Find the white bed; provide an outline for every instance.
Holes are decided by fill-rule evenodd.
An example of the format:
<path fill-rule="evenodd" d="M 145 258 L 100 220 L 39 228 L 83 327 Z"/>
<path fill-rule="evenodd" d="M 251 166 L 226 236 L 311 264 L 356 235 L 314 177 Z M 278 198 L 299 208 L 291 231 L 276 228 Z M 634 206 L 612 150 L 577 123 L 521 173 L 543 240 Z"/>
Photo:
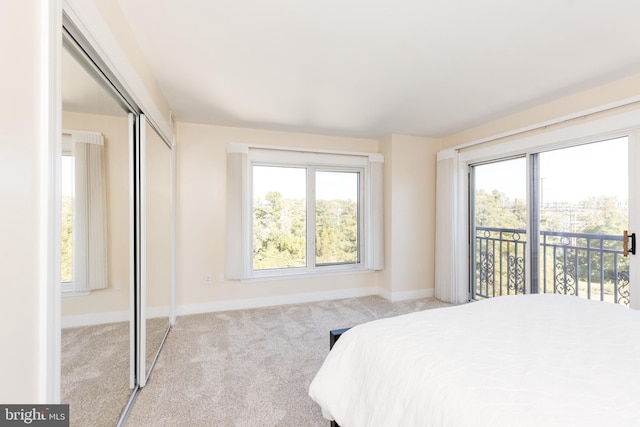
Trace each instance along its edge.
<path fill-rule="evenodd" d="M 428 310 L 359 325 L 343 334 L 331 351 L 310 386 L 309 394 L 321 407 L 326 418 L 335 419 L 341 427 L 410 426 L 581 426 L 640 426 L 640 312 L 612 304 L 559 295 L 528 295 L 501 297 L 458 306 Z"/>

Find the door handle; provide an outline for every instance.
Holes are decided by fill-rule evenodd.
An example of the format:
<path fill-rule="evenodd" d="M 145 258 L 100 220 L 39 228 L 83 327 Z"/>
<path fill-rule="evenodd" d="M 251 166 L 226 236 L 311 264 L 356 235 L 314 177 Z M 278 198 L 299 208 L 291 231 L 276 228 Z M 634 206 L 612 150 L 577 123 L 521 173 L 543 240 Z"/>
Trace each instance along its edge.
<path fill-rule="evenodd" d="M 635 233 L 628 234 L 628 230 L 624 230 L 623 235 L 623 256 L 626 257 L 630 254 L 635 254 L 636 244 L 636 237 Z M 629 238 L 631 240 L 631 244 L 629 247 Z"/>

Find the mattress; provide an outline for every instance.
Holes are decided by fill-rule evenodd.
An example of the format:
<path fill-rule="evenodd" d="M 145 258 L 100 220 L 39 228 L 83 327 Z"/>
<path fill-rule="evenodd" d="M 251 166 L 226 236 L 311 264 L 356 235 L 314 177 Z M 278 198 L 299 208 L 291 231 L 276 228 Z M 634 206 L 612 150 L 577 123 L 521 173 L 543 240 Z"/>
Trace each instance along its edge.
<path fill-rule="evenodd" d="M 462 305 L 424 311 L 358 325 L 343 334 L 327 357 L 310 385 L 309 394 L 320 406 L 326 419 L 335 419 L 342 427 L 379 426 L 640 426 L 640 313 L 614 304 L 586 300 L 569 296 L 544 294 L 500 297 Z"/>

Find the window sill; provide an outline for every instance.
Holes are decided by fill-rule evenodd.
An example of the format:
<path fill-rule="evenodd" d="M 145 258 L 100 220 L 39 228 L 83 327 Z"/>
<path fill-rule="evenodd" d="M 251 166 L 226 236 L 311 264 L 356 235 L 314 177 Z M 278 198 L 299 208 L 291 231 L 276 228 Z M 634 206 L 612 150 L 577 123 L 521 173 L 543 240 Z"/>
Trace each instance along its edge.
<path fill-rule="evenodd" d="M 343 268 L 341 269 L 332 269 L 321 271 L 314 270 L 314 271 L 283 273 L 278 273 L 259 275 L 245 278 L 238 280 L 242 283 L 262 282 L 267 281 L 282 280 L 293 279 L 291 280 L 309 279 L 321 277 L 341 276 L 359 274 L 375 273 L 376 270 L 361 268 Z"/>
<path fill-rule="evenodd" d="M 61 296 L 64 297 L 73 297 L 86 296 L 90 295 L 91 291 L 84 291 L 64 290 L 64 288 L 61 292 Z"/>

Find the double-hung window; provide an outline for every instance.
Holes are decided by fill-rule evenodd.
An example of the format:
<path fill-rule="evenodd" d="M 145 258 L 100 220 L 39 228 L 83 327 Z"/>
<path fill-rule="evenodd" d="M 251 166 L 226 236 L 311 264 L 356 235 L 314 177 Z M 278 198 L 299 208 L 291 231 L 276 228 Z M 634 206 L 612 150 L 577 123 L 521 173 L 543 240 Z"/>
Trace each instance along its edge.
<path fill-rule="evenodd" d="M 377 270 L 382 268 L 381 240 L 382 236 L 382 156 L 377 154 L 355 153 L 312 152 L 295 149 L 268 149 L 231 143 L 228 156 L 228 193 L 227 278 L 244 279 L 363 270 Z"/>

